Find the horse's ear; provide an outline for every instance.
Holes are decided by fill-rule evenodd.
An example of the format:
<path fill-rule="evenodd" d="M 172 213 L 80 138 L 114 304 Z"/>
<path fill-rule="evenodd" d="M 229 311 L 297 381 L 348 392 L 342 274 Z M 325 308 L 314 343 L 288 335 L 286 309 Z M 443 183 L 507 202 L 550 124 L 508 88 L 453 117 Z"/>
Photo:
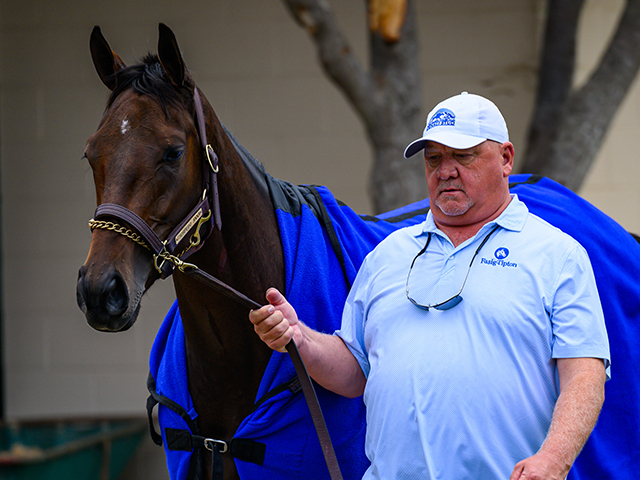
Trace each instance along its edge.
<path fill-rule="evenodd" d="M 98 26 L 95 26 L 90 37 L 90 47 L 92 59 L 97 72 L 101 80 L 112 92 L 116 86 L 116 80 L 115 73 L 126 66 L 119 56 L 114 53 L 107 42 Z"/>
<path fill-rule="evenodd" d="M 185 78 L 185 67 L 183 59 L 178 46 L 176 38 L 171 29 L 164 24 L 160 22 L 159 27 L 158 55 L 161 64 L 172 83 L 178 87 L 182 86 Z"/>

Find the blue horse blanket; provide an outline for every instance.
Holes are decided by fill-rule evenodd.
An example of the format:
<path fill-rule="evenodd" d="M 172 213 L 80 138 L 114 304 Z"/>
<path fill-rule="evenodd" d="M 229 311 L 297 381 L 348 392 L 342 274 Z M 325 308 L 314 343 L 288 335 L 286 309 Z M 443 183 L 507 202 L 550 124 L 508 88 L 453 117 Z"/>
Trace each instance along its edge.
<path fill-rule="evenodd" d="M 598 424 L 568 477 L 573 480 L 635 478 L 640 459 L 640 387 L 634 372 L 640 353 L 637 340 L 640 336 L 640 243 L 616 222 L 567 189 L 549 179 L 530 175 L 511 176 L 510 190 L 528 205 L 530 211 L 574 237 L 586 248 L 592 262 L 602 301 L 611 345 L 612 379 L 606 384 L 606 399 Z M 396 229 L 422 222 L 429 208 L 428 199 L 376 217 L 358 215 L 347 206 L 337 201 L 326 187 L 299 187 L 269 177 L 269 188 L 276 210 L 285 258 L 286 295 L 303 321 L 319 331 L 332 332 L 339 328 L 342 308 L 351 284 L 363 259 L 383 238 Z M 257 409 L 243 421 L 235 435 L 236 439 L 249 439 L 265 446 L 262 464 L 235 458 L 241 479 L 329 479 L 319 443 L 303 395 L 291 384 L 295 372 L 288 355 L 274 352 L 259 387 Z M 175 449 L 165 435 L 168 428 L 197 434 L 197 414 L 186 386 L 186 362 L 183 331 L 178 306 L 174 303 L 159 331 L 152 349 L 150 363 L 150 390 L 156 399 L 169 399 L 171 403 L 161 402 L 158 412 L 171 480 L 184 480 L 195 476 L 195 456 L 189 448 Z M 361 399 L 346 399 L 316 386 L 344 479 L 359 479 L 368 465 L 364 452 L 365 415 Z M 168 407 L 174 403 L 181 408 Z"/>

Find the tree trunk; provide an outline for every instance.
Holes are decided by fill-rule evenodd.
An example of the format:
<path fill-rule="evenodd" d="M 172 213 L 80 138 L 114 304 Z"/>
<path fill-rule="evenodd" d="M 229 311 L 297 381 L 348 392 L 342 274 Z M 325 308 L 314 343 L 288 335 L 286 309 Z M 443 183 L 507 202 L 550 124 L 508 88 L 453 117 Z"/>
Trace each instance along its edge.
<path fill-rule="evenodd" d="M 543 49 L 539 72 L 535 109 L 529 129 L 527 149 L 524 162 L 521 167 L 524 172 L 537 172 L 541 170 L 550 156 L 551 147 L 557 139 L 558 127 L 562 109 L 570 94 L 574 75 L 578 21 L 584 0 L 549 0 L 547 7 L 547 16 Z"/>
<path fill-rule="evenodd" d="M 408 1 L 405 19 L 398 41 L 386 41 L 381 33 L 369 30 L 371 75 L 374 80 L 376 90 L 382 99 L 378 114 L 365 119 L 369 138 L 374 148 L 373 169 L 370 176 L 369 193 L 377 213 L 395 208 L 423 199 L 427 192 L 423 155 L 417 155 L 409 159 L 404 159 L 403 152 L 407 145 L 421 134 L 424 121 L 421 109 L 421 91 L 419 65 L 419 52 L 414 1 Z"/>
<path fill-rule="evenodd" d="M 578 14 L 583 2 L 579 0 L 549 0 L 546 43 L 543 55 L 538 94 L 538 106 L 531 129 L 530 143 L 522 170 L 547 176 L 576 191 L 580 188 L 595 158 L 614 115 L 624 98 L 640 67 L 640 0 L 628 0 L 616 32 L 601 62 L 586 83 L 579 89 L 570 91 L 568 72 L 562 72 L 559 80 L 550 78 L 558 71 L 553 69 L 565 61 L 573 69 Z"/>
<path fill-rule="evenodd" d="M 408 0 L 398 40 L 383 36 L 384 32 L 370 30 L 370 72 L 365 71 L 345 39 L 327 2 L 322 0 L 283 0 L 298 23 L 307 30 L 315 44 L 321 65 L 328 76 L 346 96 L 366 126 L 366 130 L 374 151 L 374 157 L 369 183 L 369 194 L 373 202 L 375 213 L 386 211 L 420 200 L 426 196 L 426 183 L 424 173 L 424 164 L 421 158 L 403 159 L 403 151 L 407 144 L 420 135 L 423 119 L 421 114 L 420 81 L 417 35 L 413 0 Z"/>

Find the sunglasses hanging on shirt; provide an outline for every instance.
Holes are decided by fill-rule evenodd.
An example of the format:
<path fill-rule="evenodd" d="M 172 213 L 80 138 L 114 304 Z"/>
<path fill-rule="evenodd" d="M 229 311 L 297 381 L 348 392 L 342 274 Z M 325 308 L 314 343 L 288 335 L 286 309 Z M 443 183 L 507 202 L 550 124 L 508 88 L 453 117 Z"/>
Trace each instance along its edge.
<path fill-rule="evenodd" d="M 499 225 L 495 225 L 494 227 L 477 248 L 470 262 L 463 282 L 457 294 L 445 301 L 433 304 L 424 305 L 417 302 L 409 295 L 409 281 L 412 270 L 415 263 L 418 258 L 425 253 L 431 240 L 432 233 L 430 231 L 425 245 L 412 261 L 407 277 L 406 286 L 406 297 L 412 304 L 421 309 L 427 311 L 431 308 L 438 310 L 448 310 L 459 304 L 463 299 L 461 295 L 468 278 L 473 262 L 481 249 L 485 244 L 493 233 L 498 229 Z"/>

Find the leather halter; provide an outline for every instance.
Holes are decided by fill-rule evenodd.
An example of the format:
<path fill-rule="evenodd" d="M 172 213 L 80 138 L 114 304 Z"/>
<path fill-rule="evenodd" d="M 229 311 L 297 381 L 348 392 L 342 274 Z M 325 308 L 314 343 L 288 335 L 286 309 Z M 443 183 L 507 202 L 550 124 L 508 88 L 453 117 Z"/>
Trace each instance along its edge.
<path fill-rule="evenodd" d="M 181 267 L 183 260 L 200 249 L 215 227 L 221 230 L 221 219 L 217 179 L 219 158 L 209 143 L 208 145 L 203 109 L 197 86 L 194 90 L 194 100 L 196 115 L 196 126 L 206 161 L 202 161 L 203 173 L 203 193 L 200 201 L 169 235 L 163 242 L 149 225 L 135 213 L 127 208 L 118 204 L 106 203 L 99 205 L 89 223 L 91 229 L 104 229 L 111 230 L 126 236 L 152 252 L 156 269 L 163 280 L 172 274 L 175 266 Z M 129 224 L 135 231 L 128 230 L 114 222 L 98 220 L 105 217 L 115 218 Z"/>

